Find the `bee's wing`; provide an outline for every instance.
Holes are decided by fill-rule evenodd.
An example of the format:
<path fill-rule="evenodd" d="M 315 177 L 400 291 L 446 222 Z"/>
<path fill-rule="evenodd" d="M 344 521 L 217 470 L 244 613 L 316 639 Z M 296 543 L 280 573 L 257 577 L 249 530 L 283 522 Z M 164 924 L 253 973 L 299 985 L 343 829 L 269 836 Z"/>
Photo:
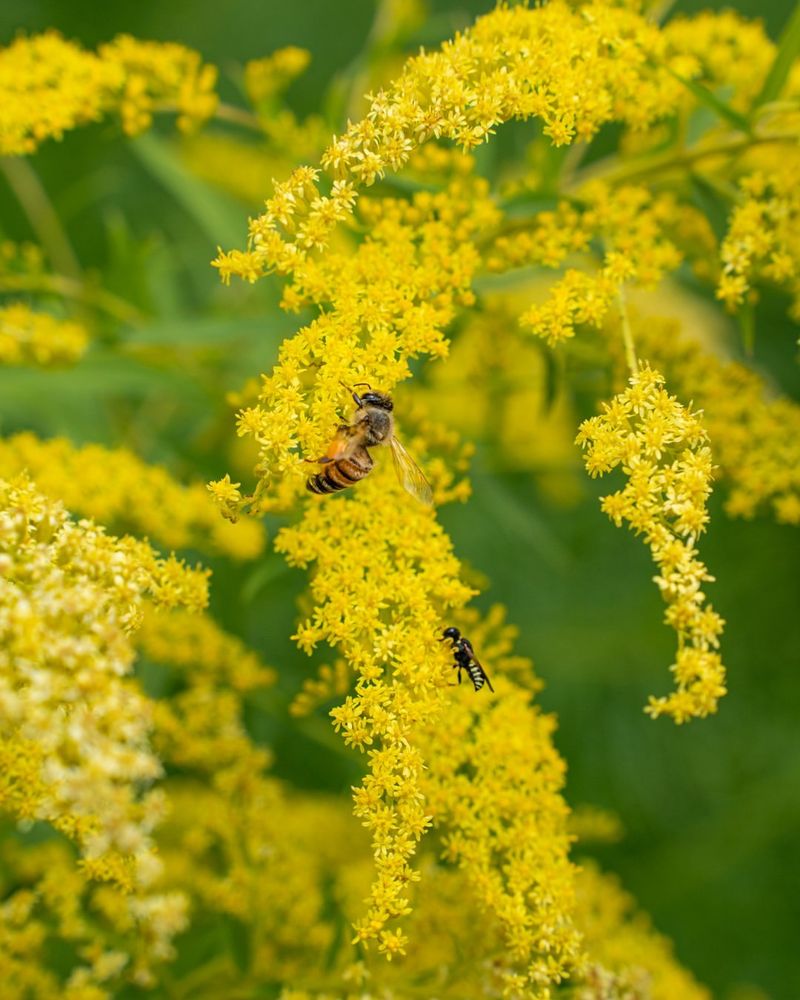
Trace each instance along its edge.
<path fill-rule="evenodd" d="M 395 470 L 399 481 L 407 491 L 419 501 L 429 506 L 433 504 L 433 494 L 431 486 L 422 471 L 396 436 L 392 435 L 390 441 Z"/>
<path fill-rule="evenodd" d="M 466 639 L 461 639 L 473 663 L 477 666 L 484 678 L 490 690 L 494 693 L 494 690 L 489 677 L 485 669 L 477 658 L 471 643 Z"/>

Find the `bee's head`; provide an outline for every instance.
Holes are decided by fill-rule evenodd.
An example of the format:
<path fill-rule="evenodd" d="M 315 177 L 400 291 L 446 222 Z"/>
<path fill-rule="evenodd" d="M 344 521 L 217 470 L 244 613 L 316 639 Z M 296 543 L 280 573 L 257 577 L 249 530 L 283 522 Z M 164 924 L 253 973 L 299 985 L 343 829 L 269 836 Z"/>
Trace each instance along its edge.
<path fill-rule="evenodd" d="M 373 406 L 388 411 L 393 411 L 393 402 L 390 396 L 376 391 L 371 390 L 366 392 L 360 397 L 363 405 Z"/>
<path fill-rule="evenodd" d="M 445 629 L 442 634 L 442 639 L 450 639 L 456 642 L 460 637 L 460 630 L 452 626 Z"/>

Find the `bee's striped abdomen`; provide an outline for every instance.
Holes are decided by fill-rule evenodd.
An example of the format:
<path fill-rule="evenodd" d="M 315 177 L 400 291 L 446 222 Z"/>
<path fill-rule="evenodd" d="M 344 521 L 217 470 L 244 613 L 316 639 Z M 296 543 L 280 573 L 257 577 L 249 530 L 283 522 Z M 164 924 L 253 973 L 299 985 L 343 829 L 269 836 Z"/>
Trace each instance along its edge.
<path fill-rule="evenodd" d="M 309 478 L 306 483 L 307 490 L 317 494 L 330 494 L 344 489 L 354 484 L 364 477 L 369 470 L 361 467 L 348 459 L 340 459 L 326 465 L 323 471 Z"/>

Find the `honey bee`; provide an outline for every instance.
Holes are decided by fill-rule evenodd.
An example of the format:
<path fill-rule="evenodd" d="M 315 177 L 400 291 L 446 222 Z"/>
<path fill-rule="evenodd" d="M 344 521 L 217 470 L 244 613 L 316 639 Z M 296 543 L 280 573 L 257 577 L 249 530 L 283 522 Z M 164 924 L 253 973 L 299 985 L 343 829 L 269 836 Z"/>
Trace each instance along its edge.
<path fill-rule="evenodd" d="M 440 641 L 451 640 L 454 657 L 453 667 L 458 669 L 458 683 L 461 683 L 462 670 L 467 672 L 476 692 L 482 688 L 485 682 L 493 693 L 494 689 L 484 669 L 476 657 L 471 643 L 467 638 L 462 636 L 458 628 L 450 626 L 444 630 Z"/>
<path fill-rule="evenodd" d="M 394 433 L 393 401 L 389 395 L 372 390 L 368 383 L 356 383 L 366 386 L 368 391 L 360 396 L 347 386 L 357 407 L 352 424 L 341 424 L 325 455 L 315 460 L 306 460 L 323 466 L 323 470 L 308 478 L 306 486 L 309 491 L 318 494 L 329 494 L 343 490 L 364 478 L 373 469 L 374 461 L 368 449 L 380 445 L 390 444 L 396 474 L 403 487 L 420 502 L 430 506 L 433 501 L 432 489 L 425 476 Z"/>

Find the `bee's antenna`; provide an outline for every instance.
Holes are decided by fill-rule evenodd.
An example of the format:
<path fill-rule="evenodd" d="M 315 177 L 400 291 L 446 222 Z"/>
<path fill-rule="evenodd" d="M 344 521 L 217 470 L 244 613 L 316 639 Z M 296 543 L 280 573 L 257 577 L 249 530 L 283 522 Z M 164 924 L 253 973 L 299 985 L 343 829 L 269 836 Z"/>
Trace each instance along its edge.
<path fill-rule="evenodd" d="M 365 386 L 370 390 L 371 390 L 371 386 L 369 383 L 365 382 L 360 382 L 358 383 L 354 383 L 355 386 Z"/>
<path fill-rule="evenodd" d="M 361 397 L 355 392 L 353 388 L 349 386 L 344 382 L 340 381 L 340 385 L 346 389 L 351 395 L 353 399 L 357 406 L 361 407 L 363 404 Z M 362 385 L 367 383 L 356 383 L 356 385 Z"/>

